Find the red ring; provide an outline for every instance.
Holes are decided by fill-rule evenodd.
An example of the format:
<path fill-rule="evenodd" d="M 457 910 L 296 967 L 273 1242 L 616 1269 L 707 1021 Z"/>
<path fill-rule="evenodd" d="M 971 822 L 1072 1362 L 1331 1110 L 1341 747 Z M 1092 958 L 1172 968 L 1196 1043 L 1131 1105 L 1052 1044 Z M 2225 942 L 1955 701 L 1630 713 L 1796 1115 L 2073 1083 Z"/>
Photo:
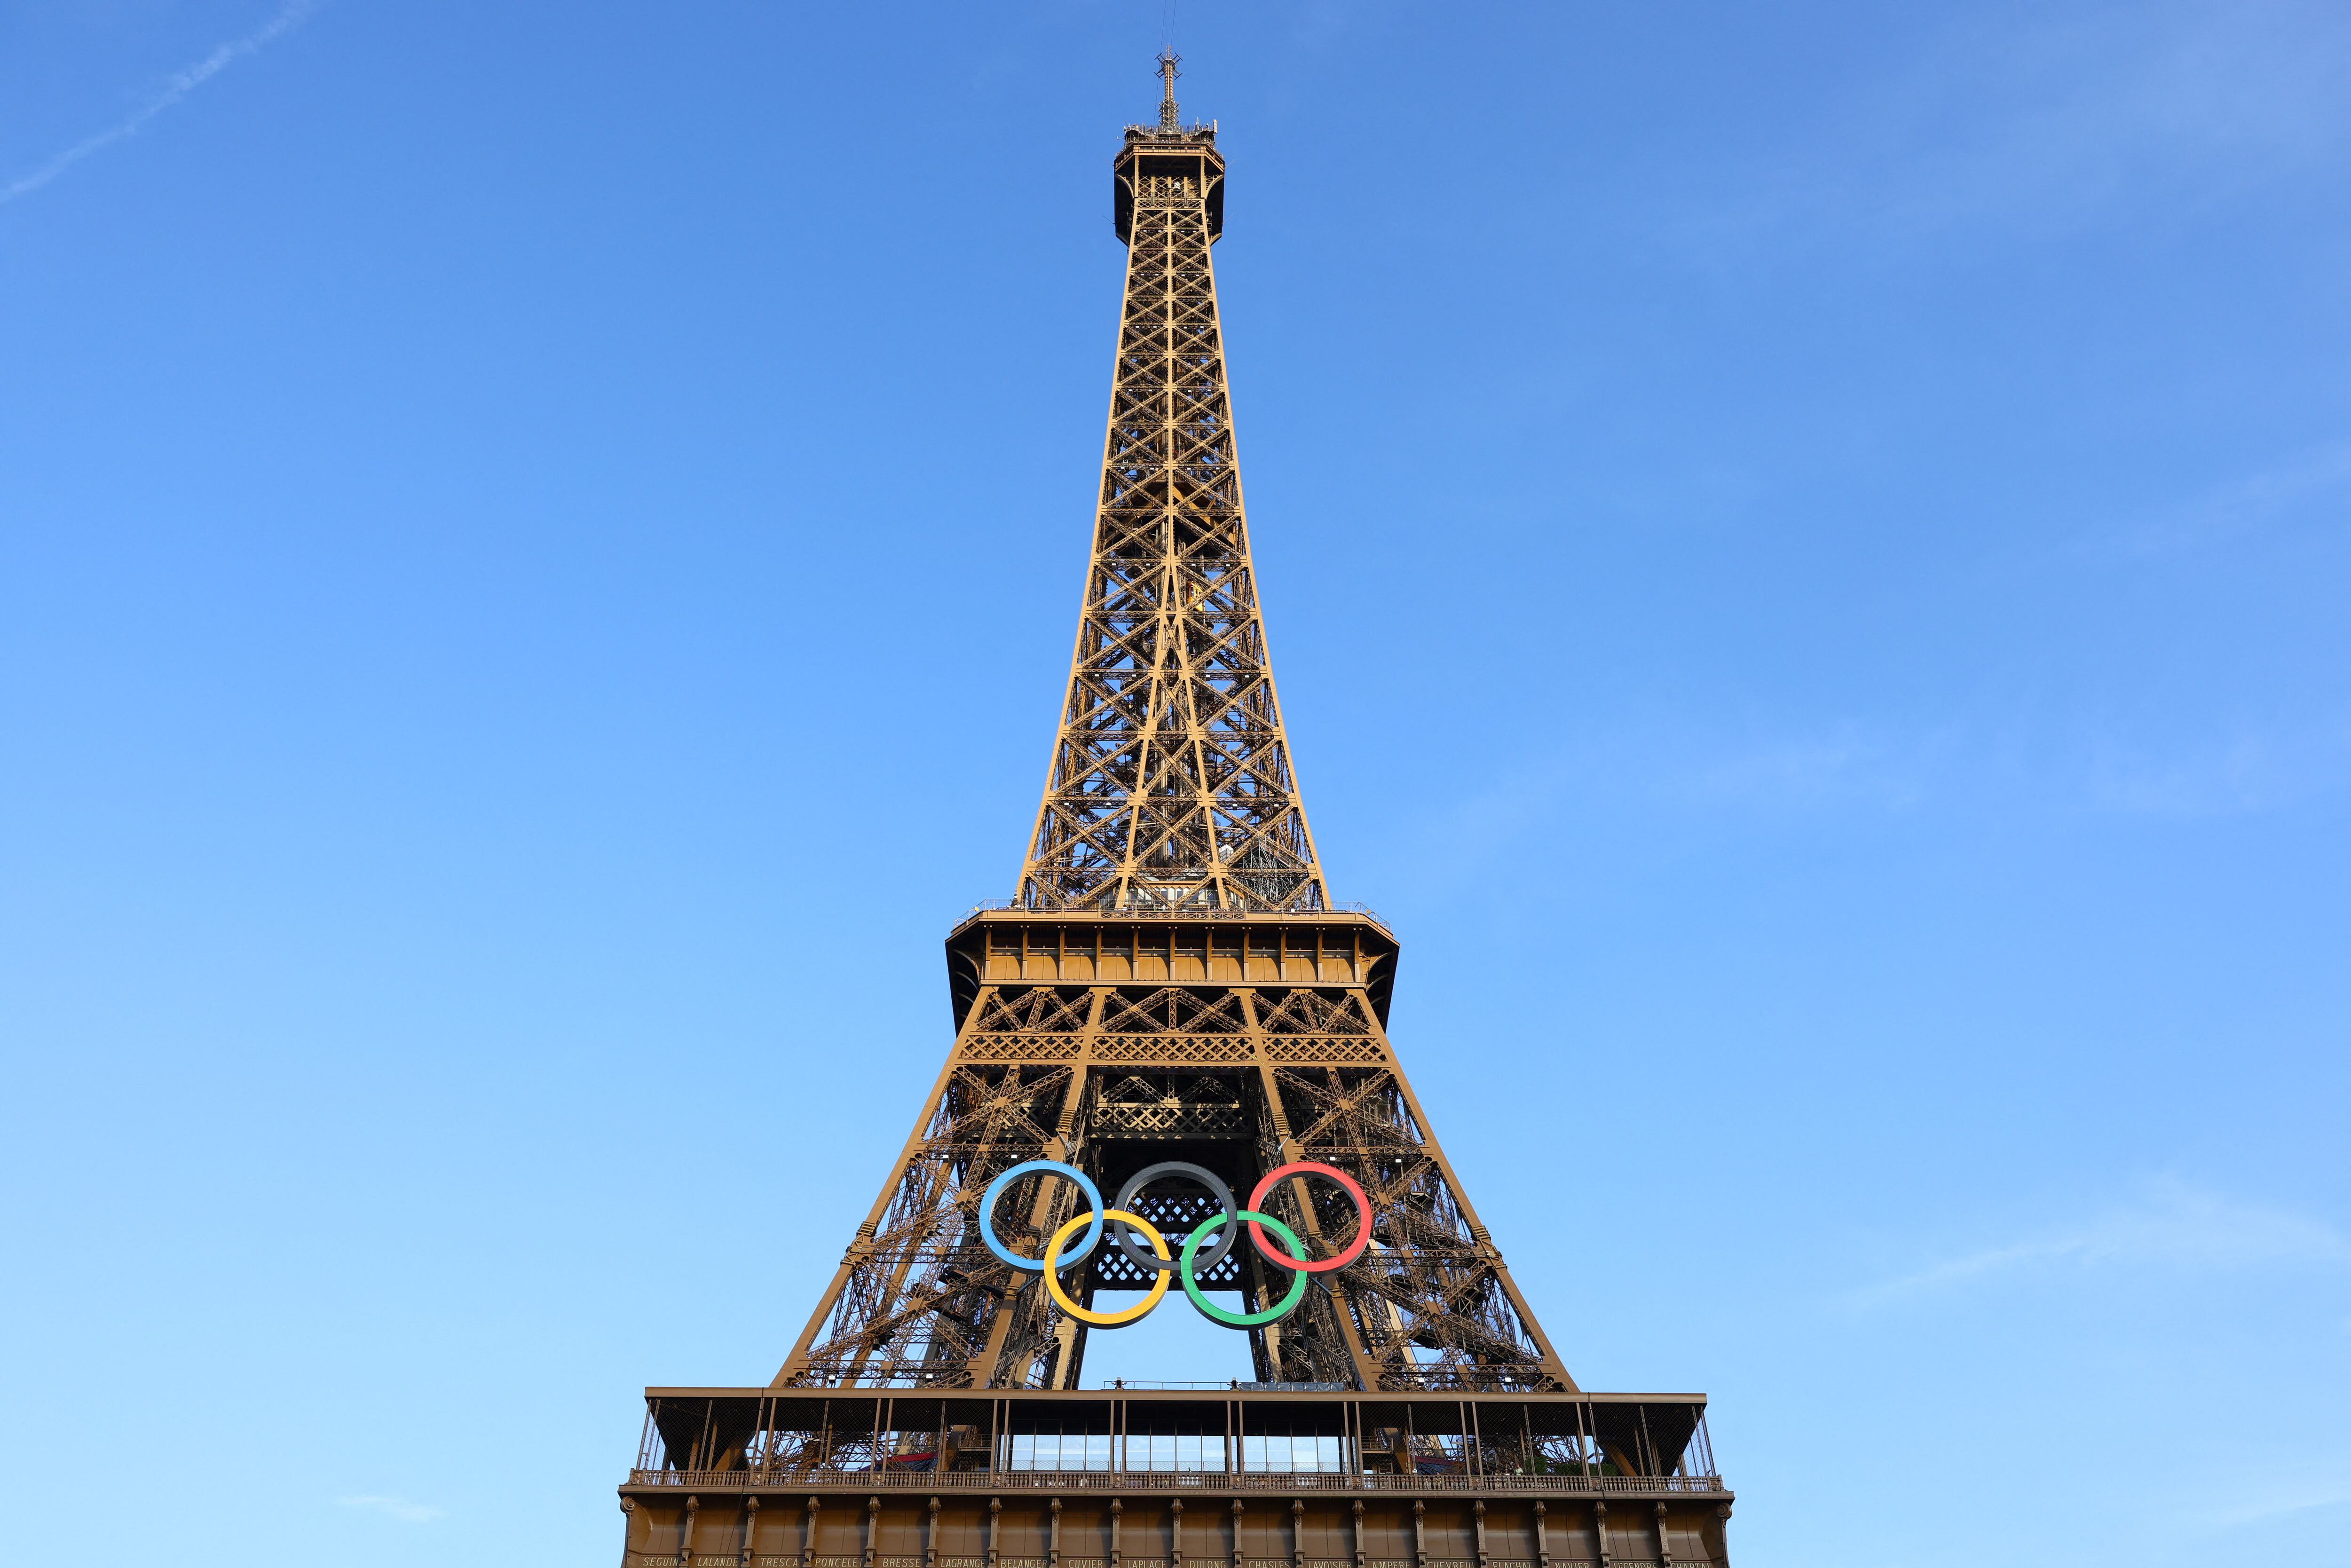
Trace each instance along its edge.
<path fill-rule="evenodd" d="M 1271 1246 L 1258 1221 L 1248 1224 L 1253 1241 L 1266 1260 L 1284 1269 L 1316 1273 L 1341 1269 L 1361 1256 L 1371 1237 L 1372 1218 L 1367 1199 L 1361 1186 L 1345 1173 L 1325 1164 L 1303 1161 L 1283 1166 L 1267 1174 L 1253 1190 L 1246 1207 L 1252 1210 L 1261 1210 L 1265 1197 L 1276 1182 L 1289 1176 L 1310 1174 L 1326 1176 L 1337 1182 L 1349 1195 L 1358 1209 L 1359 1224 L 1354 1240 L 1343 1253 L 1322 1262 L 1301 1262 L 1281 1255 Z"/>

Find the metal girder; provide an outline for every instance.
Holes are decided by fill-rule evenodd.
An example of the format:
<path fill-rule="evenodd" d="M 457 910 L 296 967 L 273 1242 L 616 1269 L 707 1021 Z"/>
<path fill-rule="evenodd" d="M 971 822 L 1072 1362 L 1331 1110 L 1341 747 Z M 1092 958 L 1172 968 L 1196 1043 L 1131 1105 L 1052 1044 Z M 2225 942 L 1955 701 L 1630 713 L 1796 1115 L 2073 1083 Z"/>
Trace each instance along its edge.
<path fill-rule="evenodd" d="M 1249 1336 L 1258 1379 L 1387 1390 L 1573 1389 L 1437 1145 L 1384 1033 L 1382 1013 L 1395 944 L 1373 920 L 1332 912 L 1289 757 L 1258 606 L 1234 446 L 1209 249 L 1221 227 L 1223 165 L 1211 129 L 1179 125 L 1169 99 L 1158 128 L 1131 127 L 1116 164 L 1121 231 L 1130 246 L 1098 515 L 1067 700 L 1029 852 L 1011 908 L 967 920 L 948 944 L 966 987 L 956 1044 L 893 1171 L 778 1380 L 778 1386 L 1075 1388 L 1088 1332 L 980 1243 L 978 1199 L 998 1172 L 1037 1158 L 1075 1163 L 1107 1190 L 1172 1137 L 1244 1192 L 1266 1171 L 1302 1157 L 1339 1167 L 1361 1181 L 1372 1207 L 1372 1242 L 1349 1267 L 1319 1276 L 1300 1312 Z M 999 1235 L 1031 1255 L 1079 1198 L 1065 1184 L 1027 1177 L 1000 1208 Z M 1264 1201 L 1316 1246 L 1344 1247 L 1357 1221 L 1341 1195 L 1292 1180 Z M 1207 1281 L 1265 1306 L 1290 1282 L 1259 1258 L 1238 1255 Z M 1086 1269 L 1082 1294 L 1134 1285 L 1114 1264 Z"/>
<path fill-rule="evenodd" d="M 1007 910 L 968 922 L 953 941 L 980 985 L 922 1120 L 778 1384 L 1031 1388 L 1076 1387 L 1088 1333 L 979 1243 L 977 1201 L 997 1173 L 1041 1157 L 1074 1163 L 1107 1192 L 1175 1138 L 1243 1193 L 1267 1170 L 1302 1157 L 1344 1169 L 1363 1185 L 1373 1214 L 1372 1243 L 1353 1264 L 1322 1276 L 1299 1314 L 1251 1337 L 1258 1379 L 1395 1390 L 1573 1389 L 1430 1131 L 1367 993 L 1369 978 L 1394 953 L 1353 943 L 1338 961 L 1330 932 L 1346 917 L 1323 916 L 1311 943 L 1281 927 L 1206 926 L 1194 954 L 1126 915 L 1035 916 Z M 1031 1177 L 1016 1186 L 996 1218 L 999 1236 L 1030 1256 L 1079 1200 L 1066 1185 Z M 1270 1210 L 1332 1251 L 1353 1240 L 1356 1218 L 1342 1194 L 1289 1181 L 1266 1197 Z M 1265 1306 L 1289 1281 L 1253 1261 L 1210 1279 Z M 1134 1287 L 1114 1266 L 1085 1270 L 1081 1302 L 1098 1290 Z"/>
<path fill-rule="evenodd" d="M 1169 55 L 1158 125 L 1130 127 L 1116 165 L 1116 226 L 1130 248 L 1099 509 L 1066 705 L 1016 898 L 967 915 L 946 941 L 956 1038 L 893 1168 L 782 1368 L 766 1389 L 648 1389 L 645 1432 L 620 1502 L 629 1520 L 623 1568 L 1178 1568 L 1213 1557 L 1238 1568 L 1543 1568 L 1609 1563 L 1723 1568 L 1731 1496 L 1715 1468 L 1702 1395 L 1591 1395 L 1576 1388 L 1468 1199 L 1385 1033 L 1398 946 L 1378 917 L 1330 903 L 1275 699 L 1240 498 L 1209 249 L 1222 230 L 1224 167 L 1212 128 L 1180 123 Z M 1065 1162 L 1173 1239 L 1222 1210 L 1217 1185 L 1280 1219 L 1318 1260 L 1365 1244 L 1346 1265 L 1315 1273 L 1290 1317 L 1249 1332 L 1249 1382 L 1081 1387 L 1089 1329 L 982 1241 L 982 1223 L 1028 1259 L 1083 1200 L 1069 1181 L 1027 1175 L 984 1217 L 983 1197 L 1012 1166 Z M 1238 1244 L 1198 1270 L 1196 1285 L 1265 1310 L 1292 1278 Z M 1148 1263 L 1104 1245 L 1061 1280 L 1081 1308 L 1146 1284 Z M 1328 1178 L 1263 1179 L 1301 1160 L 1337 1168 L 1362 1187 L 1365 1214 Z"/>
<path fill-rule="evenodd" d="M 1218 229 L 1224 166 L 1210 130 L 1184 130 L 1164 114 L 1160 130 L 1131 129 L 1115 173 L 1128 258 L 1094 538 L 1061 723 L 1017 901 L 1025 908 L 1105 910 L 1160 906 L 1302 912 L 1327 908 L 1329 899 L 1297 787 L 1272 677 L 1249 553 L 1210 252 Z"/>

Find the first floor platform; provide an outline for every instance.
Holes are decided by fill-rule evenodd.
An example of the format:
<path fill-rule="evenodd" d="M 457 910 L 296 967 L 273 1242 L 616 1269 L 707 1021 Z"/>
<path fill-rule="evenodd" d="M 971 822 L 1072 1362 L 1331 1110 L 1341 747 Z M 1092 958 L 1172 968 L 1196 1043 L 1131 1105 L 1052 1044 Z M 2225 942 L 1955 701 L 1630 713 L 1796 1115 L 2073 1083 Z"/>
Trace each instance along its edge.
<path fill-rule="evenodd" d="M 619 1490 L 627 1522 L 623 1568 L 1184 1568 L 1186 1563 L 1246 1568 L 1723 1568 L 1732 1495 L 1714 1467 L 1702 1396 L 1573 1394 L 1366 1395 L 1338 1389 L 1236 1385 L 1225 1387 L 1089 1390 L 652 1389 L 638 1463 Z"/>

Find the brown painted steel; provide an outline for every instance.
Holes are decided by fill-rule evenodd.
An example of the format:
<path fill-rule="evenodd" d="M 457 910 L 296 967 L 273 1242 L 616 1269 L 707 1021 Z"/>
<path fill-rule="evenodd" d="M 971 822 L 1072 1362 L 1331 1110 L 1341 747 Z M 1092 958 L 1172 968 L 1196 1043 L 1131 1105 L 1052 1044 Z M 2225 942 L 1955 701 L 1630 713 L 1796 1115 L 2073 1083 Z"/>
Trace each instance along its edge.
<path fill-rule="evenodd" d="M 967 915 L 946 941 L 956 1040 L 893 1168 L 781 1369 L 767 1389 L 649 1390 L 646 1444 L 623 1493 L 632 1565 L 905 1568 L 1117 1568 L 1123 1558 L 1180 1568 L 1185 1552 L 1310 1568 L 1541 1568 L 1578 1563 L 1719 1563 L 1730 1497 L 1715 1473 L 1701 1396 L 1608 1396 L 1579 1391 L 1470 1205 L 1384 1033 L 1399 947 L 1377 915 L 1332 904 L 1314 851 L 1276 696 L 1249 551 L 1209 250 L 1222 230 L 1225 168 L 1213 127 L 1180 123 L 1169 56 L 1159 124 L 1130 127 L 1114 166 L 1117 226 L 1129 249 L 1100 506 L 1062 723 L 1015 898 Z M 1316 1276 L 1299 1312 L 1249 1335 L 1254 1378 L 1222 1389 L 1081 1389 L 1088 1331 L 979 1242 L 979 1198 L 998 1172 L 1037 1158 L 1076 1164 L 1108 1195 L 1136 1170 L 1171 1158 L 1206 1166 L 1243 1194 L 1269 1169 L 1303 1158 L 1347 1170 L 1370 1199 L 1372 1243 L 1347 1267 Z M 1343 1195 L 1292 1179 L 1264 1200 L 1325 1257 L 1352 1242 L 1357 1217 Z M 1019 1181 L 996 1217 L 1004 1241 L 1032 1257 L 1080 1199 L 1067 1183 Z M 1290 1283 L 1240 1247 L 1203 1279 L 1256 1311 Z M 1107 1246 L 1071 1279 L 1081 1304 L 1148 1281 Z M 1209 1199 L 1165 1191 L 1144 1199 L 1171 1235 L 1200 1222 Z"/>
<path fill-rule="evenodd" d="M 1165 906 L 1308 913 L 1329 905 L 1280 714 L 1249 554 L 1210 250 L 1220 231 L 1225 167 L 1212 129 L 1175 126 L 1168 99 L 1159 129 L 1130 128 L 1114 166 L 1119 232 L 1129 251 L 1092 549 L 1061 723 L 1017 899 L 1024 908 L 1109 910 Z"/>

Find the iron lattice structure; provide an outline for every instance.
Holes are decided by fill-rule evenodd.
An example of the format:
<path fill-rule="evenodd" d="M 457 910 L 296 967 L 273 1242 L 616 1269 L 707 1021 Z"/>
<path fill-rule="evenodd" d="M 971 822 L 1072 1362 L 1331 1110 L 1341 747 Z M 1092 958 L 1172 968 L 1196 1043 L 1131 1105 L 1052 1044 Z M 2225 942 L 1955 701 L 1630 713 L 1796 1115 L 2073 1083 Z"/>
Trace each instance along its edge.
<path fill-rule="evenodd" d="M 643 1442 L 619 1499 L 628 1521 L 622 1568 L 1726 1568 L 1730 1494 L 1715 1470 L 1702 1394 L 1588 1394 L 1571 1380 L 1476 1216 L 1385 1034 L 1398 945 L 1377 917 L 1331 904 L 1303 810 L 1270 668 L 1244 518 L 1210 255 L 1223 225 L 1224 167 L 1213 127 L 1180 123 L 1166 56 L 1159 123 L 1129 128 L 1115 164 L 1118 233 L 1129 250 L 1101 497 L 1067 700 L 1017 897 L 962 920 L 946 941 L 956 1035 L 909 1139 L 783 1368 L 762 1388 L 649 1388 Z M 1213 1387 L 1082 1385 L 1087 1329 L 981 1242 L 982 1197 L 1009 1166 L 1040 1158 L 1077 1166 L 1110 1197 L 1152 1166 L 1189 1165 L 1246 1195 L 1274 1167 L 1306 1159 L 1343 1169 L 1364 1189 L 1370 1235 L 1352 1263 L 1314 1274 L 1296 1312 L 1249 1333 L 1253 1379 Z M 1328 1260 L 1357 1240 L 1355 1207 L 1321 1181 L 1285 1181 L 1259 1202 Z M 1066 1182 L 1032 1176 L 1010 1185 L 994 1219 L 1003 1241 L 1030 1258 L 1081 1200 Z M 1165 1235 L 1182 1236 L 1221 1209 L 1214 1195 L 1162 1178 L 1130 1203 Z M 1251 1248 L 1235 1247 L 1199 1281 L 1263 1311 L 1286 1289 Z M 1105 1244 L 1064 1277 L 1082 1307 L 1149 1282 L 1136 1264 Z"/>
<path fill-rule="evenodd" d="M 959 1033 L 913 1137 L 778 1381 L 789 1386 L 1075 1388 L 1088 1331 L 980 1244 L 978 1200 L 996 1174 L 1040 1157 L 1077 1163 L 1109 1191 L 1135 1170 L 1166 1157 L 1203 1164 L 1245 1192 L 1263 1171 L 1301 1157 L 1337 1166 L 1361 1181 L 1374 1210 L 1373 1244 L 1287 1322 L 1250 1334 L 1258 1379 L 1376 1389 L 1573 1389 L 1439 1147 L 1384 1030 L 1396 943 L 1376 918 L 1332 908 L 1290 758 L 1251 567 L 1210 254 L 1222 228 L 1224 167 L 1214 127 L 1178 123 L 1170 73 L 1159 126 L 1130 128 L 1114 166 L 1117 230 L 1129 249 L 1098 516 L 1066 703 L 1019 893 L 1008 906 L 971 916 L 948 939 Z M 1343 1198 L 1295 1183 L 1271 1201 L 1304 1234 L 1343 1246 L 1357 1222 Z M 999 1223 L 1048 1234 L 1077 1198 L 1064 1185 L 1027 1177 Z M 1263 1264 L 1230 1261 L 1208 1282 L 1267 1303 Z M 1142 1276 L 1104 1248 L 1085 1290 L 1140 1288 Z M 1161 1198 L 1170 1220 L 1207 1212 L 1206 1195 Z"/>
<path fill-rule="evenodd" d="M 1223 169 L 1212 129 L 1132 131 L 1117 169 L 1118 227 L 1129 253 L 1094 538 L 1065 707 L 1018 902 L 1035 910 L 1181 907 L 1301 912 L 1324 909 L 1328 901 L 1288 752 L 1251 568 L 1210 249 L 1221 231 Z"/>

